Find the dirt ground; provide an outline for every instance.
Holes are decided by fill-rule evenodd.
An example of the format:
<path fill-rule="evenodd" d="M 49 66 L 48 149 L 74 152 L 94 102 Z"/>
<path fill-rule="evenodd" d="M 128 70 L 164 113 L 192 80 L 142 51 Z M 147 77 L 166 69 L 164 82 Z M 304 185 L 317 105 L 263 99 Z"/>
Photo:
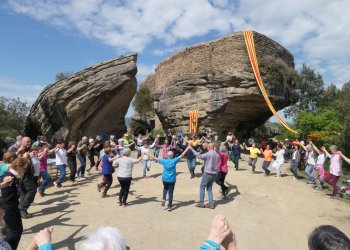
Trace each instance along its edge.
<path fill-rule="evenodd" d="M 119 184 L 115 176 L 113 186 L 109 192 L 111 197 L 102 199 L 96 188 L 97 183 L 101 180 L 101 176 L 93 171 L 88 181 L 78 182 L 73 185 L 65 184 L 63 188 L 57 189 L 51 187 L 46 191 L 47 195 L 43 198 L 37 197 L 35 201 L 37 205 L 31 207 L 29 211 L 34 217 L 24 221 L 24 232 L 19 249 L 24 249 L 38 231 L 46 227 L 55 226 L 53 242 L 56 249 L 78 249 L 86 235 L 101 226 L 108 225 L 119 228 L 123 233 L 128 246 L 132 249 L 198 249 L 208 235 L 211 221 L 215 215 L 221 213 L 226 215 L 236 234 L 239 249 L 307 249 L 307 237 L 311 230 L 319 225 L 328 224 L 336 226 L 350 236 L 350 206 L 342 201 L 332 200 L 323 193 L 315 191 L 305 184 L 305 180 L 293 180 L 286 164 L 282 167 L 283 178 L 265 177 L 262 173 L 252 174 L 246 160 L 241 162 L 241 171 L 234 171 L 232 162 L 226 180 L 232 191 L 225 200 L 220 200 L 219 186 L 214 184 L 214 197 L 217 205 L 216 210 L 196 208 L 195 203 L 199 199 L 200 166 L 197 166 L 197 178 L 190 180 L 189 175 L 185 162 L 181 162 L 178 166 L 178 174 L 174 197 L 174 210 L 170 212 L 166 211 L 160 206 L 162 190 L 161 174 L 162 166 L 152 161 L 151 178 L 145 180 L 141 178 L 142 170 L 140 163 L 135 167 L 128 207 L 124 208 L 118 206 L 116 196 L 119 192 Z M 257 165 L 260 172 L 262 160 L 260 158 Z M 242 158 L 247 160 L 247 155 Z"/>

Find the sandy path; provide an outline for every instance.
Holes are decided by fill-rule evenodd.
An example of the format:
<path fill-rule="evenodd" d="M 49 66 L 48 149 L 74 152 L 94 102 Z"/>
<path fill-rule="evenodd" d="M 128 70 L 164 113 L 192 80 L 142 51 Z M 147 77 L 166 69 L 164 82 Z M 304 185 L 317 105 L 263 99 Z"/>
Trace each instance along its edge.
<path fill-rule="evenodd" d="M 89 181 L 58 189 L 52 187 L 47 190 L 48 196 L 36 199 L 37 205 L 30 208 L 30 212 L 34 213 L 35 217 L 24 221 L 25 232 L 22 237 L 19 249 L 24 249 L 36 232 L 45 227 L 55 226 L 54 237 L 55 249 L 77 249 L 85 235 L 103 225 L 109 225 L 117 227 L 123 231 L 128 245 L 133 249 L 197 249 L 207 237 L 212 218 L 219 213 L 225 214 L 236 233 L 239 249 L 307 249 L 307 235 L 315 227 L 322 224 L 330 224 L 338 227 L 350 236 L 350 206 L 340 201 L 334 201 L 322 193 L 314 191 L 302 181 L 295 181 L 289 176 L 279 179 L 272 177 L 265 177 L 261 174 L 251 174 L 245 160 L 241 164 L 242 171 L 233 171 L 230 162 L 230 171 L 227 177 L 227 182 L 239 188 L 233 189 L 225 201 L 219 199 L 219 187 L 214 184 L 214 197 L 218 205 L 215 210 L 195 208 L 195 203 L 198 199 L 200 178 L 189 180 L 189 175 L 185 162 L 178 165 L 178 176 L 174 197 L 175 209 L 171 212 L 164 211 L 160 205 L 162 190 L 161 175 L 161 166 L 155 163 L 152 164 L 151 175 L 154 177 L 147 180 L 139 179 L 142 173 L 140 163 L 136 167 L 134 173 L 134 180 L 131 187 L 132 193 L 129 197 L 130 206 L 126 208 L 119 207 L 115 196 L 119 191 L 119 187 L 116 177 L 109 193 L 112 197 L 101 199 L 95 185 L 100 181 L 100 176 L 93 174 Z M 281 172 L 289 175 L 286 164 Z M 261 158 L 257 166 L 261 169 Z"/>

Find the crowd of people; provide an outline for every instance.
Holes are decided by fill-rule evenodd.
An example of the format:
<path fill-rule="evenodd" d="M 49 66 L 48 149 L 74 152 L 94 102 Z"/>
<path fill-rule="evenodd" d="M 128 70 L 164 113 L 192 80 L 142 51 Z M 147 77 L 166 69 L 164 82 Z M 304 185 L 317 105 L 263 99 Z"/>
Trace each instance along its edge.
<path fill-rule="evenodd" d="M 163 186 L 163 193 L 161 205 L 169 211 L 173 209 L 173 199 L 176 180 L 176 167 L 182 158 L 186 159 L 190 179 L 195 178 L 197 165 L 201 165 L 201 180 L 199 190 L 199 200 L 195 207 L 202 208 L 216 209 L 212 189 L 214 183 L 219 185 L 224 200 L 230 192 L 230 187 L 225 185 L 225 179 L 229 171 L 228 162 L 232 161 L 235 170 L 240 170 L 241 153 L 246 149 L 249 153 L 248 163 L 252 169 L 252 173 L 257 173 L 256 168 L 257 160 L 260 154 L 264 159 L 262 168 L 266 176 L 271 175 L 270 164 L 275 173 L 277 178 L 281 178 L 281 167 L 286 164 L 286 160 L 290 160 L 290 170 L 295 180 L 299 178 L 298 172 L 304 165 L 308 184 L 314 185 L 317 190 L 323 189 L 323 182 L 329 183 L 333 189 L 332 198 L 339 198 L 337 183 L 342 173 L 342 159 L 350 163 L 350 160 L 339 151 L 335 145 L 331 146 L 328 151 L 325 147 L 316 147 L 312 141 L 306 143 L 296 140 L 289 144 L 287 139 L 284 143 L 277 143 L 263 139 L 258 147 L 253 137 L 241 144 L 234 134 L 229 132 L 224 140 L 220 141 L 218 136 L 194 135 L 185 136 L 182 131 L 174 133 L 169 129 L 165 134 L 165 139 L 158 135 L 153 139 L 148 132 L 145 136 L 140 134 L 136 137 L 126 134 L 118 140 L 112 134 L 108 141 L 103 141 L 101 135 L 91 139 L 84 135 L 78 142 L 69 141 L 67 147 L 63 140 L 58 140 L 55 146 L 50 145 L 45 136 L 38 136 L 37 140 L 32 143 L 29 137 L 18 136 L 15 144 L 10 147 L 4 155 L 0 170 L 1 191 L 4 213 L 4 221 L 8 228 L 8 232 L 4 239 L 13 249 L 17 249 L 23 230 L 22 219 L 28 219 L 33 216 L 27 211 L 34 202 L 37 192 L 42 198 L 52 179 L 48 170 L 49 163 L 53 160 L 59 174 L 53 184 L 57 188 L 61 188 L 66 176 L 68 165 L 69 173 L 68 182 L 84 181 L 90 176 L 93 169 L 98 173 L 102 173 L 102 182 L 97 185 L 97 190 L 102 193 L 101 198 L 108 198 L 108 192 L 113 182 L 113 175 L 116 170 L 117 179 L 120 184 L 120 189 L 118 203 L 123 208 L 127 207 L 127 201 L 132 179 L 135 164 L 142 163 L 142 177 L 147 180 L 153 160 L 163 166 L 162 178 Z M 330 158 L 330 172 L 326 171 L 324 165 L 327 158 Z M 137 158 L 132 157 L 131 153 L 134 148 L 137 152 Z M 206 192 L 208 196 L 208 201 L 205 205 L 205 196 Z"/>

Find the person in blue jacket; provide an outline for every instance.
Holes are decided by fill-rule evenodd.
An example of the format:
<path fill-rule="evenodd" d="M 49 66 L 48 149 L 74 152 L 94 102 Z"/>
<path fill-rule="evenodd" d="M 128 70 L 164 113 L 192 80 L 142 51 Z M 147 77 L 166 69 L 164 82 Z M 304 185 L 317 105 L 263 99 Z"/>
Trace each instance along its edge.
<path fill-rule="evenodd" d="M 174 153 L 171 151 L 168 152 L 168 159 L 153 157 L 158 163 L 162 164 L 164 169 L 162 174 L 163 188 L 163 199 L 161 205 L 161 206 L 165 207 L 166 197 L 169 192 L 167 211 L 171 211 L 172 209 L 173 194 L 176 181 L 176 166 L 179 161 L 185 156 L 187 152 L 191 147 L 187 147 L 185 151 L 179 156 L 175 158 L 174 157 Z"/>

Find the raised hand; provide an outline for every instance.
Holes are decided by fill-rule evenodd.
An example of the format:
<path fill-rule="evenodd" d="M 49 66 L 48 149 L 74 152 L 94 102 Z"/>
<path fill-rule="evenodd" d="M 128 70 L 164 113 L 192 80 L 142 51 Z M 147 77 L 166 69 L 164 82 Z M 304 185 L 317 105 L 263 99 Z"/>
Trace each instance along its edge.
<path fill-rule="evenodd" d="M 51 240 L 52 236 L 53 228 L 45 228 L 45 229 L 40 231 L 35 237 L 35 240 L 38 247 L 39 247 L 44 244 L 49 243 L 51 243 Z"/>
<path fill-rule="evenodd" d="M 215 216 L 212 222 L 211 227 L 210 233 L 208 239 L 209 240 L 211 240 L 221 245 L 226 238 L 232 234 L 232 232 L 230 228 L 226 219 L 225 215 L 220 214 L 216 216 Z"/>
<path fill-rule="evenodd" d="M 2 188 L 5 187 L 10 186 L 13 182 L 14 177 L 10 176 L 6 176 L 3 180 L 1 184 Z"/>

